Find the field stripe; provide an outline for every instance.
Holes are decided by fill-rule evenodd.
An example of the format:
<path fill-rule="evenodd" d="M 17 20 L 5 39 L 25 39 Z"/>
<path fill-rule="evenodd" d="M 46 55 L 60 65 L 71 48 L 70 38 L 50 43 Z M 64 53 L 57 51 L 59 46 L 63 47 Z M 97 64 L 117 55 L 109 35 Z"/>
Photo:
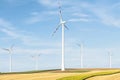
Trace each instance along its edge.
<path fill-rule="evenodd" d="M 120 80 L 120 73 L 116 74 L 115 74 L 103 76 L 98 76 L 87 79 L 88 80 Z"/>

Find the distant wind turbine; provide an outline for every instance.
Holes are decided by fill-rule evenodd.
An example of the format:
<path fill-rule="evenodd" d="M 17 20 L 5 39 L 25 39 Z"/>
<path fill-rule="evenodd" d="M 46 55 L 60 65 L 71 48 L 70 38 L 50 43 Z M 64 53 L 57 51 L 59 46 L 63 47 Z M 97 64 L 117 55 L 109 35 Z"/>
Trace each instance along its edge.
<path fill-rule="evenodd" d="M 42 54 L 35 53 L 37 54 L 31 57 L 35 59 L 35 70 L 38 70 L 39 68 L 39 61 L 38 63 L 39 59 L 39 56 Z"/>
<path fill-rule="evenodd" d="M 78 44 L 76 45 L 80 47 L 80 64 L 82 69 L 83 67 L 83 44 L 81 43 L 82 44 Z"/>
<path fill-rule="evenodd" d="M 9 72 L 12 72 L 12 53 L 14 45 L 10 45 L 12 46 L 9 48 L 1 48 L 4 50 L 8 52 L 9 54 Z"/>
<path fill-rule="evenodd" d="M 111 59 L 112 55 L 111 51 L 108 51 L 109 59 L 109 68 L 112 68 L 112 57 Z"/>
<path fill-rule="evenodd" d="M 59 0 L 58 3 L 59 9 L 59 13 L 60 23 L 59 24 L 53 33 L 52 36 L 54 36 L 54 35 L 57 31 L 59 28 L 60 27 L 62 27 L 62 58 L 61 71 L 65 71 L 64 57 L 64 51 L 65 53 L 64 48 L 65 43 L 64 40 L 65 36 L 64 31 L 65 27 L 67 29 L 69 28 L 65 25 L 66 23 L 67 22 L 63 20 L 61 6 Z"/>

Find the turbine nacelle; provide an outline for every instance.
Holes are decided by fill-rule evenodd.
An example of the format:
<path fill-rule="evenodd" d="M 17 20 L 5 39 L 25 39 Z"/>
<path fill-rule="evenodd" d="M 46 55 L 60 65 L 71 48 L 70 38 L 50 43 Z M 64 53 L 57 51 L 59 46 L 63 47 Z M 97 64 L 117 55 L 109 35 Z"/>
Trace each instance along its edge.
<path fill-rule="evenodd" d="M 65 24 L 67 22 L 65 21 L 61 21 L 61 24 Z"/>
<path fill-rule="evenodd" d="M 10 48 L 1 48 L 5 51 L 8 51 L 11 55 L 11 53 L 13 50 L 14 44 L 12 44 Z"/>
<path fill-rule="evenodd" d="M 52 35 L 53 37 L 54 35 L 61 26 L 63 25 L 65 29 L 66 28 L 68 30 L 70 29 L 65 25 L 67 21 L 61 21 L 59 25 L 58 23 L 58 25 L 55 29 L 55 30 Z"/>

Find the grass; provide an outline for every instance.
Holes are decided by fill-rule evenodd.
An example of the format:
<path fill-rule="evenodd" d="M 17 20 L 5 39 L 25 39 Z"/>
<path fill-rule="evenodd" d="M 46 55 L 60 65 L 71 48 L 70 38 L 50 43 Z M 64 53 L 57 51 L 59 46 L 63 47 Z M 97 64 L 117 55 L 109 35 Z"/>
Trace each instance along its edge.
<path fill-rule="evenodd" d="M 53 70 L 41 70 L 35 71 L 31 71 L 19 72 L 6 72 L 4 73 L 0 72 L 0 75 L 9 74 L 28 74 L 37 73 L 48 72 L 57 71 L 59 69 L 55 69 Z"/>
<path fill-rule="evenodd" d="M 85 80 L 92 77 L 105 75 L 109 75 L 113 74 L 120 73 L 120 70 L 102 70 L 104 71 L 93 72 L 95 73 L 90 72 L 81 74 L 82 75 L 71 76 L 58 79 L 56 80 Z"/>
<path fill-rule="evenodd" d="M 19 72 L 6 72 L 4 73 L 0 72 L 0 75 L 7 74 L 27 74 L 38 73 L 47 72 L 58 73 L 78 73 L 87 72 L 91 70 L 84 70 L 72 69 L 66 69 L 66 71 L 62 72 L 61 71 L 60 69 L 53 69 L 51 70 L 44 70 L 32 71 Z"/>
<path fill-rule="evenodd" d="M 88 72 L 92 70 L 82 69 L 67 69 L 64 71 L 60 71 L 62 70 L 56 71 L 53 72 L 57 73 L 79 73 Z"/>

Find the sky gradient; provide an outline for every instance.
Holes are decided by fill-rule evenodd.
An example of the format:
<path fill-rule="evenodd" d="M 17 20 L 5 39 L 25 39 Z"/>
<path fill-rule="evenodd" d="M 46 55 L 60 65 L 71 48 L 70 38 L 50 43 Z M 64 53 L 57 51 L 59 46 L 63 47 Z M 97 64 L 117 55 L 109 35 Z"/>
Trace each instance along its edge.
<path fill-rule="evenodd" d="M 53 69 L 60 68 L 61 62 L 61 29 L 60 27 L 56 34 L 52 37 L 52 34 L 55 29 L 59 23 L 59 18 L 57 0 L 0 0 L 0 48 L 10 48 L 11 45 L 14 44 L 13 51 L 13 71 L 21 71 L 34 70 L 35 68 L 35 60 L 31 57 L 37 53 L 42 54 L 39 58 L 39 68 L 40 70 L 45 69 Z M 70 30 L 65 29 L 65 66 L 68 68 L 80 68 L 80 48 L 75 44 L 80 43 L 78 44 L 83 43 L 84 45 L 84 54 L 83 67 L 88 68 L 95 68 L 100 67 L 105 68 L 109 67 L 109 58 L 108 51 L 110 50 L 112 53 L 112 67 L 116 68 L 120 68 L 120 58 L 119 60 L 120 54 L 120 36 L 119 38 L 120 30 L 120 1 L 118 0 L 61 0 L 62 10 L 63 19 L 67 21 L 67 26 Z M 5 72 L 9 71 L 9 56 L 8 52 L 4 51 L 5 50 L 0 49 L 0 71 Z"/>

